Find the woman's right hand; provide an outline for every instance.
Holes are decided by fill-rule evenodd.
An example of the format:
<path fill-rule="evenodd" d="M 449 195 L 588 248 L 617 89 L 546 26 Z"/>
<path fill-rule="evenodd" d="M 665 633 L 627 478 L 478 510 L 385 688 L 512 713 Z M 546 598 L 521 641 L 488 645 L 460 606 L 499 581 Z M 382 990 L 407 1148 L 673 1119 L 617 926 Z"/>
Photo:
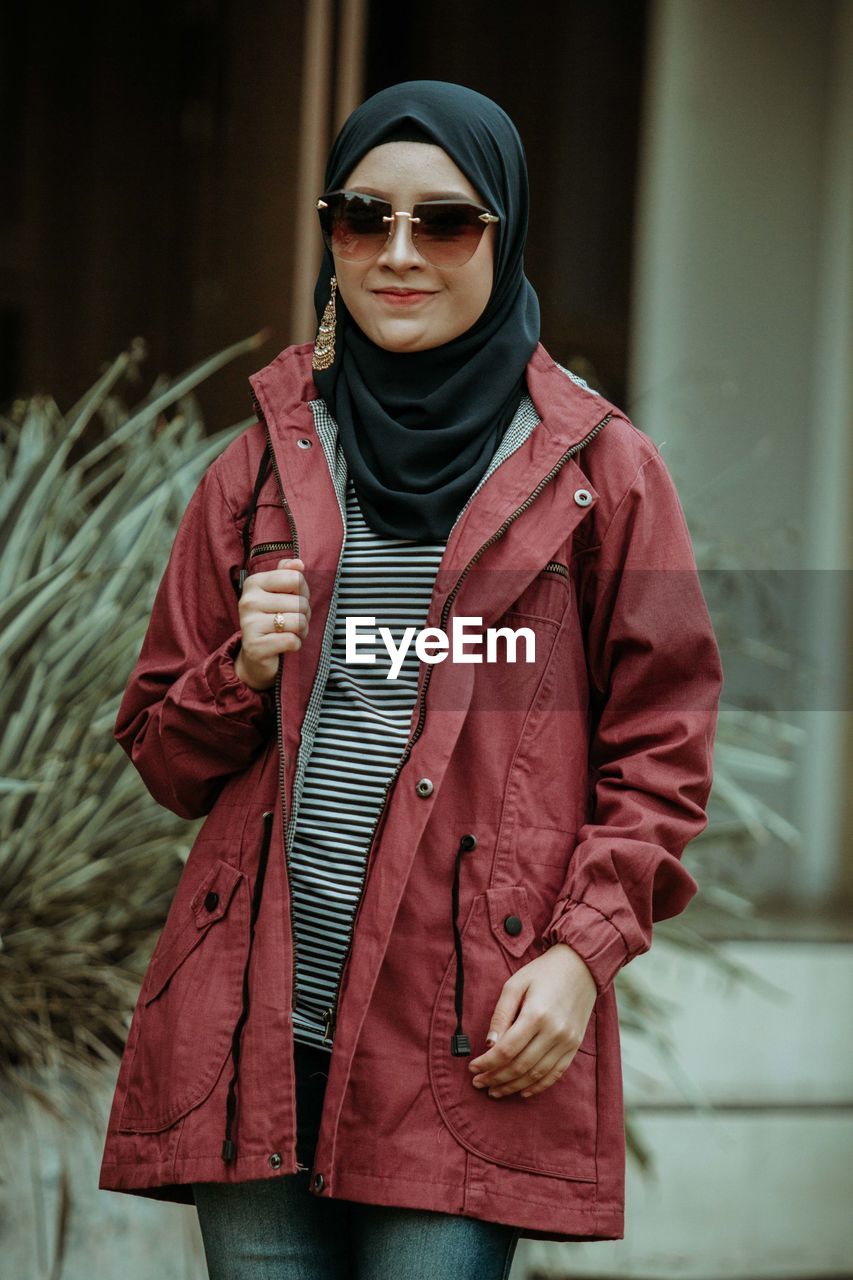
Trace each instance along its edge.
<path fill-rule="evenodd" d="M 241 635 L 241 647 L 234 664 L 236 674 L 244 683 L 257 690 L 270 688 L 275 682 L 279 654 L 298 649 L 307 633 L 311 615 L 308 584 L 303 575 L 304 565 L 301 559 L 281 559 L 276 569 L 255 573 L 246 577 L 238 604 Z M 273 617 L 278 611 L 285 615 L 285 631 L 274 630 Z"/>

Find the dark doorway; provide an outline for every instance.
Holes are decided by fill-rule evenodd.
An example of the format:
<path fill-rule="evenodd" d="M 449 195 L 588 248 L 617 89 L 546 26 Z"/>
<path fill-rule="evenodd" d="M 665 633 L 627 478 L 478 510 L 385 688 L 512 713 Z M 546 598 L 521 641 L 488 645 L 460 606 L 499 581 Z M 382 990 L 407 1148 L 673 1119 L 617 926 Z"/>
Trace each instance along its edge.
<path fill-rule="evenodd" d="M 627 5 L 617 0 L 554 0 L 533 4 L 497 4 L 492 0 L 431 0 L 430 5 L 402 5 L 396 0 L 373 0 L 370 9 L 365 95 L 407 79 L 441 79 L 463 83 L 496 99 L 517 123 L 527 151 L 531 192 L 531 218 L 526 269 L 542 305 L 542 341 L 556 359 L 578 371 L 617 403 L 625 404 L 634 212 L 647 13 L 645 0 Z"/>
<path fill-rule="evenodd" d="M 208 427 L 214 430 L 252 415 L 245 377 L 288 341 L 293 248 L 291 206 L 299 140 L 301 7 L 295 0 L 261 0 L 242 8 L 232 0 L 151 0 L 130 27 L 115 6 L 103 0 L 52 9 L 49 22 L 37 6 L 10 0 L 0 18 L 0 108 L 6 129 L 0 131 L 0 173 L 5 178 L 0 214 L 0 399 L 48 391 L 66 412 L 138 334 L 149 350 L 145 373 L 174 375 L 267 326 L 273 334 L 263 351 L 225 367 L 204 384 L 199 397 Z"/>

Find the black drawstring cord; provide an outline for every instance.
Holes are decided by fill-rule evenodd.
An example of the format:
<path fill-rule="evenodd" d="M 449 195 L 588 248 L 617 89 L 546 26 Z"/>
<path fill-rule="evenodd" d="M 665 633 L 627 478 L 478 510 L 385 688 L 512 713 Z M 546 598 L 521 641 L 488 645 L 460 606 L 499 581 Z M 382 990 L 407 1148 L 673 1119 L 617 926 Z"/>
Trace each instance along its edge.
<path fill-rule="evenodd" d="M 252 499 L 242 527 L 243 561 L 239 576 L 238 585 L 234 588 L 239 601 L 247 573 L 246 563 L 248 559 L 251 541 L 251 526 L 258 499 L 266 474 L 269 463 L 269 442 L 267 441 L 261 456 L 259 468 L 254 486 Z"/>
<path fill-rule="evenodd" d="M 451 1038 L 451 1055 L 456 1056 L 469 1056 L 472 1052 L 469 1038 L 462 1028 L 462 1019 L 464 976 L 461 936 L 458 923 L 459 901 L 459 882 L 461 855 L 476 846 L 476 837 L 472 834 L 465 834 L 461 838 L 456 855 L 454 869 L 454 877 L 452 891 L 452 912 L 456 959 L 455 1007 L 457 1020 L 456 1029 Z"/>
<path fill-rule="evenodd" d="M 236 1090 L 239 1066 L 241 1032 L 249 1013 L 249 968 L 254 938 L 255 924 L 259 910 L 270 846 L 274 812 L 268 811 L 263 813 L 264 833 L 252 901 L 249 944 L 243 979 L 242 1009 L 233 1033 L 231 1052 L 233 1068 L 226 1101 L 226 1118 L 225 1133 L 222 1150 L 222 1159 L 227 1163 L 233 1162 L 236 1157 L 237 1147 L 231 1136 L 236 1107 Z"/>

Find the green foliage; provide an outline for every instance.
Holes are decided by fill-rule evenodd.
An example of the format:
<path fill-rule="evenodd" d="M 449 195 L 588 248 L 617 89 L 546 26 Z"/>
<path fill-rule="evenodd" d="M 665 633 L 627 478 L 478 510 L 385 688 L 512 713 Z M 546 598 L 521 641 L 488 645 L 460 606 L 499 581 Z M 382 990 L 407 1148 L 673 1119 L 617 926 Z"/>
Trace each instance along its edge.
<path fill-rule="evenodd" d="M 156 588 L 167 559 L 178 521 L 206 467 L 248 423 L 206 438 L 193 390 L 222 365 L 259 345 L 255 336 L 230 348 L 173 381 L 161 380 L 128 412 L 119 389 L 139 384 L 144 347 L 138 340 L 116 360 L 66 416 L 48 396 L 17 402 L 0 422 L 0 982 L 0 1082 L 28 1089 L 48 1101 L 36 1081 L 81 1085 L 121 1050 L 142 975 L 197 828 L 154 803 L 111 733 L 120 699 L 142 643 Z"/>

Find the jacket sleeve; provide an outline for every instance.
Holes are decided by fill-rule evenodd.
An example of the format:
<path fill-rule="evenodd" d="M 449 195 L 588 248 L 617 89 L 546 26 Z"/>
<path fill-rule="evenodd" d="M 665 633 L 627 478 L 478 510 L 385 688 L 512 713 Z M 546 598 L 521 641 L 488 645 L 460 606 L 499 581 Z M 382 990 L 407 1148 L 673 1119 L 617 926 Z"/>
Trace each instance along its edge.
<path fill-rule="evenodd" d="M 205 472 L 182 517 L 164 574 L 159 584 L 142 648 L 123 695 L 114 728 L 114 737 L 129 756 L 155 801 L 188 820 L 208 814 L 226 777 L 246 768 L 274 732 L 274 693 L 254 690 L 238 677 L 233 666 L 241 644 L 237 598 L 231 581 L 243 562 L 240 531 L 229 506 L 214 462 Z"/>
<path fill-rule="evenodd" d="M 680 860 L 686 844 L 704 829 L 713 772 L 713 747 L 722 677 L 720 655 L 699 580 L 686 521 L 672 480 L 657 449 L 640 467 L 616 509 L 598 546 L 579 554 L 579 604 L 585 634 L 591 695 L 589 821 L 580 829 L 564 883 L 543 936 L 544 944 L 567 943 L 585 960 L 600 993 L 610 986 L 619 969 L 651 946 L 653 922 L 680 914 L 699 887 Z"/>

